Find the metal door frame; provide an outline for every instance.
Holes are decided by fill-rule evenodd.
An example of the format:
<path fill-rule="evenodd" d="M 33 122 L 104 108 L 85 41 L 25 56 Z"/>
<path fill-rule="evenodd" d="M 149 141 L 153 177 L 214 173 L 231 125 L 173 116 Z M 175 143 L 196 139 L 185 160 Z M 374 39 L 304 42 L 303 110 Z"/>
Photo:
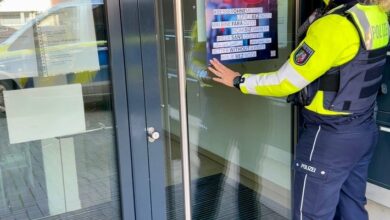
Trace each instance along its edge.
<path fill-rule="evenodd" d="M 125 164 L 118 163 L 128 172 L 121 172 L 121 177 L 128 174 L 121 183 L 121 190 L 131 196 L 128 187 L 132 189 L 132 202 L 124 201 L 122 205 L 124 219 L 166 219 L 165 169 L 165 143 L 163 135 L 156 141 L 149 144 L 146 129 L 150 127 L 163 134 L 163 129 L 161 109 L 165 107 L 161 104 L 160 76 L 159 37 L 157 17 L 158 2 L 154 0 L 115 0 L 117 3 L 113 12 L 108 16 L 116 26 L 119 22 L 122 26 L 110 30 L 110 35 L 120 35 L 111 41 L 123 45 L 123 51 L 117 50 L 118 58 L 123 60 L 124 68 L 120 71 L 125 73 L 125 77 L 119 78 L 115 81 L 121 86 L 114 85 L 114 96 L 121 99 L 125 93 L 127 97 L 127 106 L 122 103 L 122 108 L 128 110 L 128 117 L 119 117 L 117 123 L 128 122 L 130 139 L 124 140 L 131 146 L 129 152 L 127 148 L 123 153 L 131 155 L 130 159 L 124 159 Z M 128 205 L 134 208 L 129 211 L 125 210 Z M 113 64 L 117 61 L 115 57 L 111 57 Z M 132 178 L 132 185 L 127 184 Z M 123 156 L 119 150 L 119 157 Z"/>
<path fill-rule="evenodd" d="M 152 0 L 106 0 L 110 58 L 112 77 L 114 105 L 117 140 L 119 176 L 120 183 L 122 218 L 126 220 L 131 219 L 165 219 L 166 210 L 165 199 L 165 185 L 164 152 L 164 142 L 163 137 L 153 143 L 148 143 L 146 127 L 153 127 L 162 134 L 161 105 L 159 71 L 158 42 L 156 20 L 156 2 Z"/>
<path fill-rule="evenodd" d="M 126 78 L 126 74 L 124 62 L 123 39 L 120 15 L 120 9 L 119 0 L 105 0 L 106 14 L 106 18 L 108 42 L 112 85 L 113 107 L 115 124 L 115 128 L 117 152 L 117 161 L 119 180 L 119 185 L 121 205 L 121 213 L 122 219 L 126 220 L 135 219 L 135 206 L 133 186 L 133 178 L 132 171 L 133 169 L 131 153 L 130 127 L 128 101 Z"/>

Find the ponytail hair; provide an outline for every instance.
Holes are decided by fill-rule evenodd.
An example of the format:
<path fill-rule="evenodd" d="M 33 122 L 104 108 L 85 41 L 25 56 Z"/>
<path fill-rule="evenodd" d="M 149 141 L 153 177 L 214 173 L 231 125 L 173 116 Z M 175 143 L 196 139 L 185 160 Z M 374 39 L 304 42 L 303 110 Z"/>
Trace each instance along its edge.
<path fill-rule="evenodd" d="M 389 11 L 390 13 L 390 1 L 388 0 L 367 0 L 365 1 L 371 4 L 376 4 L 380 6 L 384 11 L 388 13 Z"/>

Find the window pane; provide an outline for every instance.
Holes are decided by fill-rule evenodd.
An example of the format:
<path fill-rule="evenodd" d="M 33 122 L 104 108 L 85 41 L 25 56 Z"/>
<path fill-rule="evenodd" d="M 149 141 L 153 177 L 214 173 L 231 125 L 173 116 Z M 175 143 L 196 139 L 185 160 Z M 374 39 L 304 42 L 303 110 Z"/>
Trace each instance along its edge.
<path fill-rule="evenodd" d="M 120 202 L 118 186 L 118 169 L 116 163 L 116 151 L 111 90 L 111 74 L 109 64 L 104 7 L 103 1 L 56 1 L 44 0 L 27 2 L 20 0 L 3 0 L 0 5 L 0 165 L 0 219 L 120 219 Z"/>

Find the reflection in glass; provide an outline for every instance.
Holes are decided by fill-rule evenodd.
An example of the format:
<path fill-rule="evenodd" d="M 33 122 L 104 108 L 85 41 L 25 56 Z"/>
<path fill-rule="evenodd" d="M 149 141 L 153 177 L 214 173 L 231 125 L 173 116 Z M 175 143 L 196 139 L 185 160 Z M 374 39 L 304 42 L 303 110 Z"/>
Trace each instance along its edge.
<path fill-rule="evenodd" d="M 116 165 L 115 136 L 112 113 L 110 79 L 104 7 L 103 1 L 89 1 L 85 0 L 69 1 L 48 0 L 30 1 L 3 0 L 0 4 L 0 159 L 0 219 L 120 219 L 118 180 L 118 174 Z"/>
<path fill-rule="evenodd" d="M 292 107 L 283 99 L 246 96 L 236 90 L 216 84 L 210 78 L 207 68 L 205 13 L 205 0 L 183 1 L 187 76 L 187 103 L 188 109 L 192 187 L 192 209 L 193 219 L 290 219 L 291 201 L 291 172 L 290 167 L 291 159 Z M 179 110 L 177 82 L 175 36 L 173 14 L 173 7 L 171 1 L 164 1 L 161 5 L 160 10 L 163 35 L 162 43 L 163 53 L 162 57 L 163 69 L 162 75 L 166 110 L 166 129 L 170 135 L 166 155 L 180 155 L 179 141 Z M 278 0 L 278 59 L 242 63 L 228 66 L 241 73 L 271 72 L 284 63 L 292 49 L 293 17 L 294 2 Z M 168 204 L 177 204 L 168 206 L 168 219 L 183 219 L 182 203 L 172 203 L 173 199 L 177 199 L 183 196 L 180 171 L 180 158 L 173 160 L 167 156 L 167 164 L 174 163 L 178 166 L 167 166 L 167 188 Z M 232 4 L 236 1 L 225 1 Z"/>

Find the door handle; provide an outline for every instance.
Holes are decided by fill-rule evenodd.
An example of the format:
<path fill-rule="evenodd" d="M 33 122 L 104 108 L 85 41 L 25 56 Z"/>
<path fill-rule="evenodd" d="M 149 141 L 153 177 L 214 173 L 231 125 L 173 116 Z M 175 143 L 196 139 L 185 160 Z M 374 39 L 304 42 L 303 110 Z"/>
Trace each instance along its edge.
<path fill-rule="evenodd" d="M 160 137 L 160 133 L 156 131 L 154 127 L 149 127 L 148 129 L 147 127 L 148 140 L 151 144 L 152 143 L 159 139 Z"/>

